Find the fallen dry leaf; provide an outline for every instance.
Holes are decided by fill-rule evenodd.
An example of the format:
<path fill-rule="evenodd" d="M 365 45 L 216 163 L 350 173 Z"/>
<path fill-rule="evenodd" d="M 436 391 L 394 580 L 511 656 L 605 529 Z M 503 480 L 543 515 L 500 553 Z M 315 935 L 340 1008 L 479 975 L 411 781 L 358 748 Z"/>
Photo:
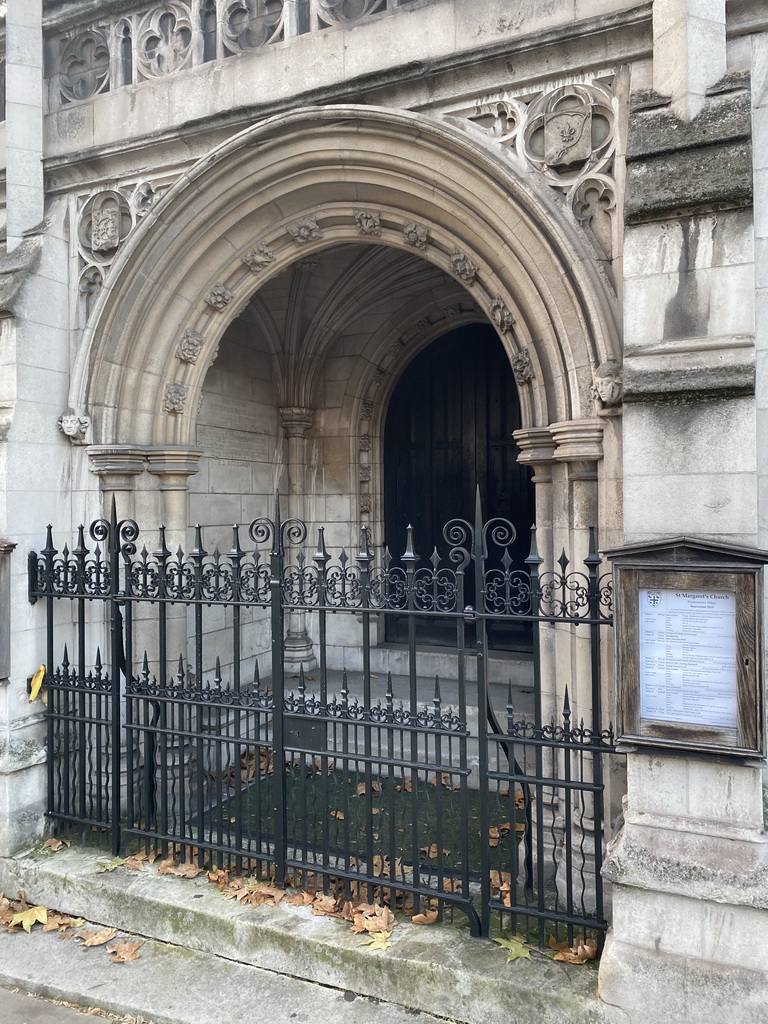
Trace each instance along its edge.
<path fill-rule="evenodd" d="M 54 852 L 58 852 L 62 847 L 70 847 L 71 844 L 69 840 L 57 838 L 50 838 L 44 842 L 42 846 L 43 849 L 50 849 Z"/>
<path fill-rule="evenodd" d="M 13 928 L 19 925 L 29 934 L 32 928 L 35 923 L 47 924 L 48 914 L 47 908 L 40 906 L 35 906 L 26 909 L 14 914 L 10 922 L 10 927 Z"/>
<path fill-rule="evenodd" d="M 139 959 L 140 955 L 137 951 L 144 943 L 144 940 L 132 942 L 123 939 L 112 946 L 107 946 L 107 952 L 113 955 L 112 963 L 117 964 L 130 962 Z"/>
<path fill-rule="evenodd" d="M 330 817 L 341 820 L 345 820 L 345 815 L 343 811 L 338 810 L 334 810 L 330 812 Z"/>
<path fill-rule="evenodd" d="M 388 940 L 392 932 L 384 931 L 379 931 L 371 934 L 370 938 L 361 944 L 368 947 L 367 951 L 384 950 L 390 948 L 391 944 Z"/>
<path fill-rule="evenodd" d="M 115 928 L 106 928 L 101 930 L 85 929 L 81 929 L 75 932 L 73 937 L 83 939 L 82 945 L 85 947 L 93 947 L 102 945 L 114 939 L 117 933 Z"/>
<path fill-rule="evenodd" d="M 414 924 L 421 925 L 431 925 L 437 922 L 438 918 L 438 910 L 427 910 L 426 912 L 413 915 L 411 919 Z"/>

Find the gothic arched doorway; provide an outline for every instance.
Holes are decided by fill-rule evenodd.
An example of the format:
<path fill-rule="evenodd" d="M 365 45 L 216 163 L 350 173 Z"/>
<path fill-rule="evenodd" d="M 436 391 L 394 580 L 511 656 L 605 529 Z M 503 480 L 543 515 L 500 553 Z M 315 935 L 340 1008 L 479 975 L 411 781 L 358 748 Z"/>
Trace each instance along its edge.
<path fill-rule="evenodd" d="M 442 535 L 443 524 L 456 516 L 472 522 L 478 486 L 485 520 L 500 516 L 513 521 L 518 536 L 511 553 L 515 564 L 521 568 L 530 548 L 529 528 L 535 517 L 531 470 L 517 462 L 518 449 L 511 434 L 522 425 L 516 385 L 506 353 L 495 331 L 489 324 L 473 324 L 456 329 L 437 339 L 413 360 L 401 376 L 389 404 L 384 437 L 384 505 L 386 542 L 395 558 L 404 551 L 407 525 L 413 524 L 416 550 L 424 562 L 436 548 L 441 558 L 446 558 L 449 546 Z M 494 647 L 517 650 L 530 648 L 530 629 L 507 627 L 503 635 L 497 629 L 491 639 Z M 449 624 L 424 620 L 419 629 L 419 641 L 436 644 L 456 642 Z M 390 618 L 387 639 L 394 642 L 406 640 L 405 626 Z"/>

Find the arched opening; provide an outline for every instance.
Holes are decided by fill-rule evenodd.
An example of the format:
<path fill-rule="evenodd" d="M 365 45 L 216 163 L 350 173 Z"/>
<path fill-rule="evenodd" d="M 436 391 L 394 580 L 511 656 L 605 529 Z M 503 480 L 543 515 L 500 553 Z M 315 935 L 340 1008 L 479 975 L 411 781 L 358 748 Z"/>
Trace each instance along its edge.
<path fill-rule="evenodd" d="M 536 515 L 531 470 L 518 462 L 519 450 L 512 433 L 521 427 L 520 403 L 509 359 L 494 329 L 487 323 L 473 323 L 445 333 L 415 357 L 402 374 L 389 401 L 384 438 L 384 501 L 385 543 L 398 556 L 405 548 L 407 526 L 412 524 L 416 551 L 425 562 L 435 550 L 443 561 L 450 546 L 442 533 L 446 521 L 458 517 L 472 523 L 477 488 L 485 520 L 500 517 L 511 521 L 518 535 L 510 551 L 514 566 L 522 569 L 529 549 L 529 528 Z M 531 645 L 530 624 L 492 628 L 490 642 L 496 649 L 529 650 Z M 421 643 L 454 644 L 456 630 L 446 621 L 423 619 L 417 628 Z M 389 619 L 387 641 L 404 642 L 408 631 L 404 620 Z M 467 602 L 476 604 L 473 580 L 467 578 Z"/>

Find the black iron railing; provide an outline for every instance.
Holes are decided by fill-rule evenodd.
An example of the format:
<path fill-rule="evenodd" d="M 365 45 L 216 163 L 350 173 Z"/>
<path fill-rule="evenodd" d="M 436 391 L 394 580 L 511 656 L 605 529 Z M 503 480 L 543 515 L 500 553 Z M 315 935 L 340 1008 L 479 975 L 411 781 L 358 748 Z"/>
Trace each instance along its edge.
<path fill-rule="evenodd" d="M 444 529 L 450 555 L 420 564 L 410 531 L 403 557 L 374 559 L 364 527 L 358 552 L 330 557 L 321 527 L 313 555 L 305 553 L 306 525 L 295 519 L 281 520 L 278 499 L 273 518 L 252 521 L 247 551 L 235 526 L 229 551 L 206 552 L 200 526 L 191 552 L 169 551 L 162 527 L 152 551 L 141 545 L 138 524 L 113 517 L 80 529 L 75 549 L 56 550 L 50 528 L 45 548 L 29 558 L 29 600 L 44 599 L 47 617 L 48 815 L 60 830 L 111 842 L 115 854 L 136 843 L 197 858 L 198 863 L 236 868 L 373 899 L 386 897 L 392 906 L 464 912 L 475 934 L 489 934 L 493 915 L 536 941 L 606 928 L 600 872 L 604 840 L 602 758 L 614 752 L 612 731 L 602 723 L 599 634 L 611 624 L 611 587 L 592 542 L 582 570 L 574 571 L 563 554 L 555 569 L 545 569 L 534 540 L 525 567 L 513 566 L 509 553 L 515 528 L 506 520 L 451 521 Z M 506 621 L 533 623 L 532 676 L 521 681 L 488 648 L 488 626 Z M 416 637 L 416 620 L 437 617 L 455 630 L 448 673 L 428 679 Z M 540 649 L 541 630 L 559 624 L 559 643 L 588 642 L 589 657 L 579 656 L 582 677 L 558 681 Z M 371 670 L 383 618 L 404 615 L 409 639 L 399 674 Z M 317 669 L 286 670 L 286 632 L 310 637 Z M 590 715 L 575 723 L 568 693 L 575 688 Z M 558 712 L 547 711 L 542 675 L 550 692 L 560 692 Z M 478 607 L 465 606 L 465 583 L 469 572 Z M 55 603 L 71 601 L 71 621 L 61 622 Z"/>

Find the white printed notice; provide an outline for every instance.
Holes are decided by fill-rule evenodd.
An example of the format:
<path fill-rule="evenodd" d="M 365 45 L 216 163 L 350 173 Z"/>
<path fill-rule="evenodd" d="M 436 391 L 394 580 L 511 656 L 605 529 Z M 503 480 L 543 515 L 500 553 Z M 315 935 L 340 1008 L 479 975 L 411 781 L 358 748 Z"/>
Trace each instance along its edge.
<path fill-rule="evenodd" d="M 686 591 L 639 589 L 640 715 L 642 719 L 733 729 L 737 727 L 736 613 L 735 593 L 731 592 Z"/>

